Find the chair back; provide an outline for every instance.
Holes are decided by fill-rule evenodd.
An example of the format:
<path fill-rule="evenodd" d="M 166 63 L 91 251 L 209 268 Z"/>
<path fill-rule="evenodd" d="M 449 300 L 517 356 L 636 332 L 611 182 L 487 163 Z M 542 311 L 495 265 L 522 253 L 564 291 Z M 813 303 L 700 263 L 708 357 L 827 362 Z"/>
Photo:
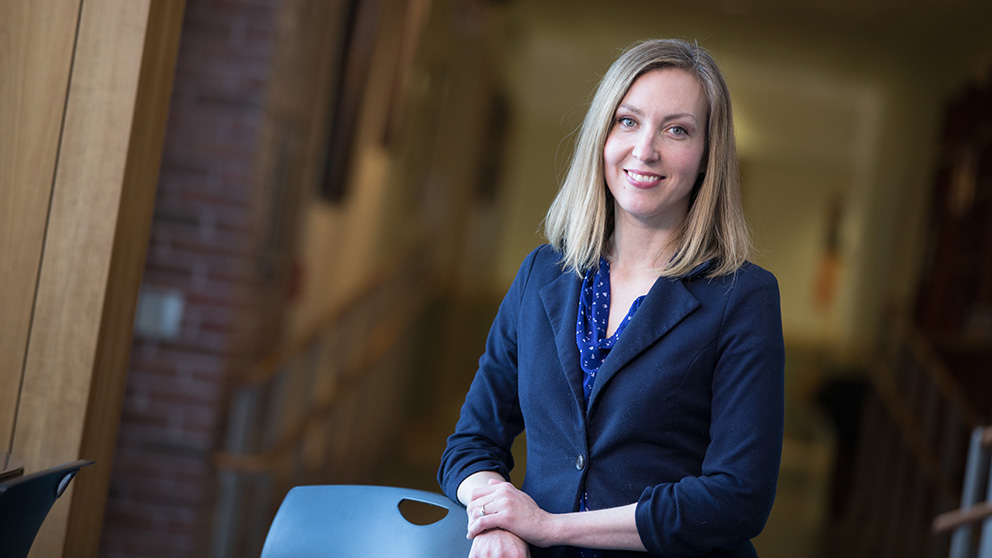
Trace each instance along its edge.
<path fill-rule="evenodd" d="M 41 526 L 54 503 L 67 489 L 72 479 L 80 469 L 94 462 L 86 460 L 80 460 L 30 474 L 8 479 L 0 483 L 0 558 L 21 558 L 26 557 Z"/>
<path fill-rule="evenodd" d="M 262 558 L 466 558 L 471 548 L 471 541 L 466 538 L 467 518 L 464 508 L 442 495 L 419 490 L 377 486 L 345 485 L 298 486 L 290 490 L 280 507 L 269 530 L 262 552 Z M 425 525 L 422 521 L 411 522 L 400 509 L 410 503 L 417 507 L 436 507 L 441 519 Z"/>

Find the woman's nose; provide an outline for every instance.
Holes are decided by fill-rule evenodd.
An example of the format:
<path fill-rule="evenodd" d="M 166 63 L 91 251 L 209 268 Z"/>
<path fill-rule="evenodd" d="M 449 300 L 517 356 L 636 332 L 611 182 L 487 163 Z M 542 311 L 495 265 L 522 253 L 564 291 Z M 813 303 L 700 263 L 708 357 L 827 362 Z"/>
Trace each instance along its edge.
<path fill-rule="evenodd" d="M 655 135 L 650 133 L 645 132 L 638 135 L 632 151 L 634 158 L 642 162 L 655 162 L 659 157 L 659 153 L 655 143 L 657 139 Z"/>

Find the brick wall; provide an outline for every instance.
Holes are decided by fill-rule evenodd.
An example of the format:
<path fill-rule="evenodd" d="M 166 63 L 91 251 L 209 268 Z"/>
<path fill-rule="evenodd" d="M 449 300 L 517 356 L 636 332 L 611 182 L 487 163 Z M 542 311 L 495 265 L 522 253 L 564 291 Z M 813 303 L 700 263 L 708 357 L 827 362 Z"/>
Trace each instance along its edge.
<path fill-rule="evenodd" d="M 458 0 L 429 11 L 435 32 L 422 32 L 429 61 L 421 71 L 421 87 L 410 87 L 406 121 L 387 141 L 385 131 L 394 108 L 400 31 L 417 2 L 402 0 L 371 1 L 366 6 L 381 11 L 374 50 L 378 56 L 364 88 L 351 193 L 335 205 L 319 200 L 331 107 L 339 89 L 334 63 L 349 3 L 333 0 L 187 0 L 187 7 L 123 414 L 101 541 L 101 557 L 253 556 L 285 484 L 365 480 L 387 460 L 408 421 L 409 378 L 417 378 L 422 393 L 442 383 L 427 376 L 423 360 L 435 291 L 433 275 L 445 276 L 472 194 L 479 148 L 464 136 L 465 125 L 486 112 L 492 73 L 481 48 L 485 26 L 464 18 L 492 4 L 480 0 Z M 240 394 L 247 391 L 244 375 L 290 333 L 296 337 L 376 278 L 382 265 L 403 256 L 403 250 L 431 271 L 411 274 L 410 266 L 399 268 L 379 287 L 384 294 L 427 307 L 413 310 L 395 302 L 380 307 L 373 296 L 362 296 L 356 318 L 335 324 L 349 354 L 338 352 L 314 375 L 317 387 L 272 406 L 281 389 L 261 389 L 265 416 L 241 416 Z M 306 401 L 310 401 L 305 436 L 286 435 Z M 264 440 L 245 448 L 229 441 L 242 429 Z M 225 451 L 250 454 L 251 467 L 225 461 Z M 274 451 L 269 430 L 289 440 L 293 451 Z M 292 383 L 295 373 L 278 371 L 269 384 Z M 285 324 L 313 306 L 313 312 L 295 330 Z"/>
<path fill-rule="evenodd" d="M 270 271 L 260 277 L 259 252 L 263 235 L 260 201 L 270 197 L 259 191 L 257 153 L 264 131 L 266 94 L 270 80 L 280 0 L 188 0 L 144 282 L 142 302 L 168 300 L 178 321 L 176 329 L 148 327 L 136 332 L 120 430 L 101 543 L 103 558 L 203 556 L 208 543 L 214 478 L 210 458 L 223 430 L 225 386 L 233 368 L 267 346 L 258 339 L 275 340 L 280 321 L 258 310 L 279 306 L 281 274 Z"/>

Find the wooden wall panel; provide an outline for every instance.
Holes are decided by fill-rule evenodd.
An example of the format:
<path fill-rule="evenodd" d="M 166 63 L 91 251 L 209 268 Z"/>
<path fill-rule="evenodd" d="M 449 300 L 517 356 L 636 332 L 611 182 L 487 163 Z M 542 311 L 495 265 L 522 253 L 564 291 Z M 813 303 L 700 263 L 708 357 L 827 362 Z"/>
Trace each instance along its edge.
<path fill-rule="evenodd" d="M 0 449 L 10 451 L 34 301 L 67 90 L 80 4 L 80 0 L 37 0 L 22 2 L 3 0 L 0 4 L 0 307 L 2 314 L 0 321 Z"/>
<path fill-rule="evenodd" d="M 143 273 L 167 123 L 174 71 L 179 45 L 185 0 L 153 0 L 149 6 L 136 102 L 121 190 L 116 230 L 100 326 L 99 342 L 93 360 L 94 377 L 91 383 L 80 455 L 112 456 L 115 450 L 131 349 L 134 311 Z M 96 557 L 112 463 L 106 458 L 106 466 L 76 486 L 76 496 L 72 502 L 65 546 L 66 555 Z"/>
<path fill-rule="evenodd" d="M 87 403 L 112 247 L 138 79 L 141 46 L 148 6 L 146 2 L 117 2 L 119 8 L 103 15 L 98 8 L 101 2 L 85 2 L 80 22 L 79 42 L 65 116 L 64 133 L 55 180 L 47 232 L 12 452 L 30 467 L 43 467 L 74 459 L 79 455 L 84 416 L 80 412 Z M 91 32 L 94 17 L 105 17 L 100 34 Z M 61 404 L 52 406 L 53 396 Z"/>
<path fill-rule="evenodd" d="M 0 297 L 3 370 L 0 379 L 0 410 L 13 398 L 15 415 L 0 418 L 5 443 L 30 472 L 82 457 L 98 462 L 84 471 L 52 510 L 35 541 L 31 557 L 96 556 L 126 376 L 134 311 L 144 262 L 184 4 L 183 0 L 114 0 L 3 2 L 0 6 L 0 38 L 3 48 L 0 120 L 3 224 L 0 246 L 5 272 Z M 5 305 L 12 300 L 20 304 L 17 316 L 9 314 Z M 8 170 L 6 162 L 34 157 Z M 9 133 L 8 120 L 22 126 Z M 64 70 L 60 73 L 49 68 L 53 61 Z M 18 89 L 18 78 L 32 85 Z M 62 100 L 46 99 L 57 91 Z"/>

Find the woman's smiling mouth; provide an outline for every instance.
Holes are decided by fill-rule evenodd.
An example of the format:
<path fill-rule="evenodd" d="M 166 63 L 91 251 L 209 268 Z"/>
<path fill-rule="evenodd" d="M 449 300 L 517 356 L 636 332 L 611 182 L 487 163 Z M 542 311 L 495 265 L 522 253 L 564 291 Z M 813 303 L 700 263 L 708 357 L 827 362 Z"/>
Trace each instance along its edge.
<path fill-rule="evenodd" d="M 654 186 L 661 182 L 666 177 L 660 175 L 647 173 L 649 174 L 642 173 L 625 168 L 624 172 L 629 183 L 634 186 L 640 188 L 649 188 Z"/>

